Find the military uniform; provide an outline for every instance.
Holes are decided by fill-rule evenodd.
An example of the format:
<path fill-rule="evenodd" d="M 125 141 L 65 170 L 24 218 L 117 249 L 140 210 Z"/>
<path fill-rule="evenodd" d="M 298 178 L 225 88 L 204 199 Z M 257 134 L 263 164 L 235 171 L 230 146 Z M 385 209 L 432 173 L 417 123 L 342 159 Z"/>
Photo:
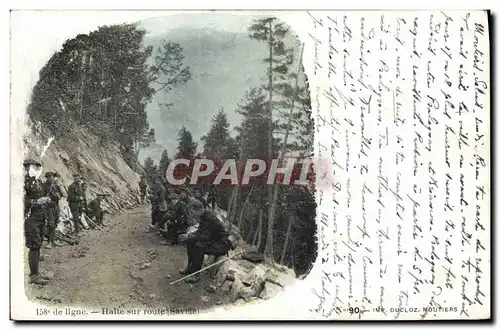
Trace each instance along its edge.
<path fill-rule="evenodd" d="M 163 186 L 165 189 L 165 199 L 168 205 L 169 204 L 173 201 L 172 200 L 170 194 L 168 181 L 165 179 L 163 180 L 162 178 L 163 182 Z"/>
<path fill-rule="evenodd" d="M 188 264 L 185 270 L 179 271 L 182 275 L 194 273 L 202 268 L 203 259 L 205 254 L 217 256 L 221 256 L 227 254 L 232 247 L 229 238 L 229 233 L 225 230 L 224 226 L 219 220 L 214 212 L 210 211 L 204 211 L 200 217 L 199 228 L 191 234 L 181 238 L 182 242 L 186 243 L 186 246 L 188 258 Z M 199 277 L 195 277 L 190 280 L 192 282 L 199 280 Z"/>
<path fill-rule="evenodd" d="M 81 185 L 82 187 L 84 200 L 83 201 L 83 212 L 87 212 L 88 210 L 88 206 L 86 196 L 86 192 L 88 185 L 87 181 L 83 180 L 82 181 Z"/>
<path fill-rule="evenodd" d="M 217 189 L 216 185 L 212 184 L 210 188 L 208 199 L 207 201 L 207 205 L 211 205 L 212 210 L 215 210 L 216 201 L 217 193 Z"/>
<path fill-rule="evenodd" d="M 47 206 L 38 205 L 36 201 L 40 198 L 45 196 L 45 194 L 41 180 L 32 178 L 25 176 L 24 193 L 24 211 L 26 219 L 25 222 L 25 231 L 26 247 L 35 250 L 40 249 L 44 241 L 45 227 L 47 219 Z"/>
<path fill-rule="evenodd" d="M 203 197 L 203 189 L 202 191 L 201 187 L 195 187 L 194 190 L 194 197 L 195 199 L 200 201 L 203 205 L 204 208 L 206 206 L 206 202 L 204 198 Z"/>
<path fill-rule="evenodd" d="M 59 201 L 62 195 L 61 187 L 57 184 L 54 178 L 56 174 L 52 172 L 47 172 L 45 176 L 47 179 L 42 185 L 44 192 L 45 196 L 50 197 L 51 201 L 46 207 L 45 211 L 46 219 L 46 237 L 49 244 L 47 247 L 49 248 L 53 245 L 58 245 L 55 241 L 55 231 L 59 222 Z"/>
<path fill-rule="evenodd" d="M 147 184 L 143 177 L 142 179 L 141 177 L 141 182 L 140 180 L 139 185 L 141 196 L 141 202 L 143 203 L 147 194 Z"/>
<path fill-rule="evenodd" d="M 152 211 L 151 215 L 152 221 L 151 225 L 156 227 L 160 220 L 164 215 L 166 211 L 166 190 L 163 185 L 159 182 L 155 182 L 151 187 L 150 202 L 151 200 Z"/>
<path fill-rule="evenodd" d="M 35 284 L 44 285 L 48 283 L 48 278 L 40 274 L 39 269 L 40 255 L 40 251 L 44 238 L 44 234 L 46 222 L 46 207 L 51 200 L 50 198 L 45 196 L 41 180 L 26 174 L 24 182 L 24 211 L 25 219 L 24 223 L 25 245 L 29 249 L 28 256 L 28 260 L 30 271 L 30 283 Z M 34 166 L 39 169 L 42 163 L 30 159 L 23 162 L 26 172 L 30 173 L 30 167 Z"/>
<path fill-rule="evenodd" d="M 68 188 L 68 199 L 70 210 L 72 214 L 76 234 L 80 233 L 82 225 L 81 222 L 81 216 L 86 207 L 85 191 L 81 182 L 75 181 Z M 75 180 L 80 176 L 75 175 Z"/>
<path fill-rule="evenodd" d="M 189 215 L 189 211 L 187 206 L 188 198 L 186 195 L 185 197 L 177 201 L 172 210 L 165 215 L 160 226 L 164 225 L 165 222 L 167 222 L 167 234 L 172 241 L 172 243 L 176 243 L 178 235 L 185 233 L 189 226 L 188 219 Z"/>
<path fill-rule="evenodd" d="M 106 196 L 104 195 L 97 195 L 97 197 L 89 203 L 89 217 L 91 218 L 95 217 L 96 221 L 98 225 L 103 226 L 103 217 L 104 213 L 101 207 L 101 203 L 102 197 Z"/>
<path fill-rule="evenodd" d="M 59 180 L 59 176 L 57 172 L 54 172 L 55 176 L 54 177 L 54 183 L 57 187 L 57 190 L 60 195 L 60 198 L 64 198 L 67 199 L 67 197 L 64 186 L 63 185 Z M 55 209 L 57 214 L 56 219 L 57 222 L 56 227 L 59 222 L 60 214 L 60 208 L 58 204 L 57 207 Z"/>

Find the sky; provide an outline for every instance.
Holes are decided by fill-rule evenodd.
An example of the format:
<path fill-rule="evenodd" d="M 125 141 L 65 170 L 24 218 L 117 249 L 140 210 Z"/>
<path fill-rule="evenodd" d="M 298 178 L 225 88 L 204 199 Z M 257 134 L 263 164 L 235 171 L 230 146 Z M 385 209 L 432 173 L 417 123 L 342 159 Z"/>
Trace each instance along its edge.
<path fill-rule="evenodd" d="M 205 29 L 211 29 L 229 32 L 244 33 L 245 34 L 253 19 L 257 18 L 260 16 L 240 13 L 236 12 L 232 12 L 231 14 L 204 14 L 194 13 L 192 14 L 186 13 L 161 17 L 152 18 L 139 22 L 139 25 L 145 29 L 148 33 L 147 37 L 158 37 L 175 29 L 180 28 Z"/>
<path fill-rule="evenodd" d="M 162 39 L 177 42 L 183 47 L 184 63 L 191 68 L 192 78 L 187 84 L 175 87 L 167 94 L 160 92 L 154 98 L 163 103 L 173 103 L 173 108 L 165 110 L 158 106 L 158 102 L 152 101 L 147 107 L 148 118 L 156 134 L 156 144 L 142 151 L 139 157 L 142 162 L 146 156 L 158 161 L 162 149 L 167 149 L 169 155 L 175 154 L 177 145 L 177 133 L 184 126 L 191 132 L 201 151 L 203 146 L 200 140 L 209 130 L 212 118 L 222 106 L 225 110 L 231 125 L 230 132 L 241 122 L 239 116 L 235 111 L 236 105 L 250 86 L 258 86 L 265 75 L 265 68 L 262 59 L 267 53 L 265 45 L 248 37 L 248 28 L 258 16 L 226 14 L 182 14 L 153 18 L 139 22 L 138 25 L 146 30 L 145 44 L 154 46 L 155 51 Z"/>
<path fill-rule="evenodd" d="M 267 64 L 262 60 L 268 56 L 267 44 L 249 38 L 248 29 L 256 18 L 269 17 L 269 13 L 263 16 L 231 12 L 218 14 L 199 14 L 201 13 L 171 15 L 151 18 L 136 23 L 146 30 L 145 45 L 154 45 L 154 53 L 162 40 L 178 42 L 183 47 L 184 63 L 191 68 L 192 79 L 184 85 L 174 86 L 168 94 L 161 92 L 156 94 L 155 99 L 147 107 L 148 117 L 151 127 L 155 129 L 156 143 L 148 148 L 142 150 L 138 157 L 142 163 L 147 156 L 158 162 L 163 148 L 172 156 L 176 153 L 178 131 L 184 126 L 191 132 L 200 152 L 203 150 L 202 137 L 209 131 L 212 119 L 221 107 L 226 112 L 230 126 L 230 135 L 236 135 L 235 129 L 241 122 L 241 117 L 236 111 L 237 105 L 251 87 L 261 86 L 266 80 Z M 169 109 L 162 109 L 157 103 L 172 103 L 173 107 Z M 297 42 L 292 36 L 289 42 Z"/>

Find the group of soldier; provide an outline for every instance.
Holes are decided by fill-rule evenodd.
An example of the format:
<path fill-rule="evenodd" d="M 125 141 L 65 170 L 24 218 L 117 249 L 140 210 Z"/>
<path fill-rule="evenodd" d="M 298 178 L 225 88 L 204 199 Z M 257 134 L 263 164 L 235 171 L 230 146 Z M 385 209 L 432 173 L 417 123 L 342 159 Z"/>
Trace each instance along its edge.
<path fill-rule="evenodd" d="M 73 221 L 75 234 L 77 236 L 81 236 L 82 234 L 83 225 L 81 221 L 82 215 L 84 213 L 91 219 L 95 218 L 97 225 L 102 227 L 106 226 L 103 222 L 103 218 L 104 212 L 101 207 L 101 201 L 108 195 L 104 194 L 97 194 L 95 199 L 87 204 L 86 191 L 87 186 L 81 175 L 75 173 L 74 177 L 74 181 L 68 188 L 68 202 Z"/>
<path fill-rule="evenodd" d="M 186 246 L 187 254 L 187 266 L 178 272 L 182 275 L 190 276 L 184 280 L 190 284 L 198 281 L 202 278 L 198 272 L 202 267 L 205 254 L 217 257 L 225 255 L 231 250 L 235 248 L 234 242 L 215 212 L 217 190 L 215 184 L 210 187 L 208 198 L 204 199 L 202 187 L 197 186 L 192 189 L 192 199 L 190 189 L 179 185 L 173 190 L 159 174 L 155 176 L 149 176 L 149 180 L 152 184 L 148 192 L 148 186 L 143 176 L 139 185 L 141 189 L 142 201 L 148 197 L 151 204 L 151 223 L 148 228 L 163 236 L 167 240 L 166 244 L 182 244 Z"/>
<path fill-rule="evenodd" d="M 150 230 L 156 231 L 167 239 L 167 244 L 185 244 L 187 252 L 187 266 L 179 271 L 183 275 L 194 274 L 185 281 L 194 283 L 200 279 L 198 272 L 202 266 L 205 255 L 221 256 L 226 254 L 235 247 L 228 232 L 218 218 L 215 212 L 216 187 L 212 186 L 206 201 L 200 188 L 193 189 L 193 198 L 190 198 L 191 191 L 186 187 L 178 187 L 175 194 L 171 195 L 169 190 L 161 176 L 149 177 L 153 183 L 149 189 L 143 176 L 139 185 L 143 201 L 148 197 L 151 204 L 151 221 Z M 42 166 L 41 162 L 31 159 L 26 159 L 23 164 L 25 173 L 24 178 L 24 219 L 25 244 L 28 249 L 28 261 L 30 270 L 29 283 L 41 285 L 47 284 L 51 278 L 40 271 L 39 266 L 41 260 L 40 249 L 45 248 L 49 249 L 62 246 L 56 239 L 56 230 L 58 226 L 60 217 L 59 201 L 63 198 L 67 198 L 74 227 L 74 236 L 81 237 L 83 228 L 81 220 L 83 212 L 87 215 L 89 220 L 95 218 L 95 223 L 100 226 L 104 226 L 101 202 L 106 195 L 100 194 L 88 204 L 86 197 L 86 184 L 81 175 L 75 173 L 74 181 L 68 188 L 67 193 L 56 172 L 46 172 L 44 183 L 39 178 Z M 194 215 L 193 209 L 199 210 Z"/>
<path fill-rule="evenodd" d="M 101 208 L 101 202 L 106 194 L 100 194 L 87 205 L 86 192 L 86 184 L 80 174 L 74 174 L 75 181 L 68 187 L 67 194 L 57 172 L 45 172 L 45 182 L 39 179 L 42 166 L 41 162 L 32 159 L 28 159 L 23 162 L 24 170 L 24 221 L 25 244 L 28 249 L 28 260 L 30 271 L 29 282 L 33 284 L 45 285 L 50 281 L 50 277 L 43 274 L 38 267 L 41 260 L 40 249 L 44 248 L 51 249 L 62 245 L 56 239 L 56 230 L 59 224 L 60 214 L 59 201 L 63 198 L 67 198 L 75 231 L 75 236 L 80 237 L 82 228 L 81 217 L 84 211 L 90 219 L 95 218 L 97 224 L 103 226 L 103 212 Z"/>

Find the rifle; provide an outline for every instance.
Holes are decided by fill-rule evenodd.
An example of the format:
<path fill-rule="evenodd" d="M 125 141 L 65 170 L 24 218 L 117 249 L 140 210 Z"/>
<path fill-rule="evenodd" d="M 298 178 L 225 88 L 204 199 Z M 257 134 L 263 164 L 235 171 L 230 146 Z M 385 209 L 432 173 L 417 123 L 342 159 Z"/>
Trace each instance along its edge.
<path fill-rule="evenodd" d="M 199 273 L 200 273 L 215 266 L 220 264 L 237 256 L 242 254 L 242 252 L 238 252 L 238 253 L 232 255 L 212 264 L 193 273 L 185 276 L 175 281 L 170 283 L 170 285 L 172 285 Z"/>

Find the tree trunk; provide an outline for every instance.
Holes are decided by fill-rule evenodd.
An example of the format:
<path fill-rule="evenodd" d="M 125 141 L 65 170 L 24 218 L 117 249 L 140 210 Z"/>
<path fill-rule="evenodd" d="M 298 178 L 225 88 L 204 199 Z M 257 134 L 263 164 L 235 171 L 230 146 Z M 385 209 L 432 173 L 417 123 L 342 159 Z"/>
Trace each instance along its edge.
<path fill-rule="evenodd" d="M 238 223 L 237 227 L 240 232 L 243 218 L 244 211 L 246 207 L 248 204 L 250 196 L 252 193 L 254 186 L 255 185 L 252 185 L 245 201 L 240 212 L 239 219 L 238 218 Z"/>
<path fill-rule="evenodd" d="M 289 136 L 292 118 L 295 102 L 295 94 L 297 90 L 298 84 L 298 79 L 304 48 L 304 44 L 302 46 L 300 57 L 298 62 L 297 73 L 295 81 L 294 92 L 291 103 L 285 135 L 281 145 L 280 150 L 278 161 L 279 167 L 283 161 L 288 137 Z M 268 240 L 267 244 L 272 243 L 272 229 L 274 222 L 274 218 L 276 209 L 277 199 L 279 191 L 280 185 L 271 186 L 271 188 L 274 187 L 274 192 L 273 192 L 269 207 L 268 232 Z M 268 256 L 272 255 L 272 247 L 266 254 Z"/>
<path fill-rule="evenodd" d="M 259 216 L 258 227 L 256 231 L 256 235 L 254 238 L 254 242 L 255 240 L 257 241 L 257 245 L 254 244 L 254 246 L 260 247 L 263 240 L 262 239 L 262 231 L 263 233 L 262 227 L 263 223 L 262 214 L 262 210 L 263 209 L 259 210 Z M 258 235 L 258 240 L 257 237 L 257 233 Z"/>
<path fill-rule="evenodd" d="M 261 228 L 260 230 L 261 225 L 260 220 L 261 222 L 261 214 L 262 210 L 260 210 L 259 213 L 259 218 L 257 222 L 257 225 L 255 229 L 253 238 L 252 243 L 251 241 L 252 246 L 257 246 L 257 241 L 258 233 L 259 235 Z"/>
<path fill-rule="evenodd" d="M 239 190 L 240 186 L 236 184 L 235 189 L 235 194 L 234 199 L 231 210 L 230 223 L 234 224 L 235 222 L 236 209 L 238 204 Z"/>
<path fill-rule="evenodd" d="M 269 25 L 269 70 L 268 74 L 269 78 L 269 91 L 268 120 L 268 162 L 271 162 L 273 158 L 273 114 L 272 112 L 273 108 L 272 104 L 273 94 L 273 67 L 272 63 L 273 55 L 273 36 L 272 23 L 270 20 Z M 273 227 L 270 222 L 267 226 L 267 240 L 262 247 L 264 251 L 259 252 L 264 252 L 265 257 L 271 259 L 273 258 L 273 237 L 272 233 Z M 273 185 L 268 185 L 268 222 L 272 221 L 272 218 L 270 217 L 272 210 L 272 206 L 271 204 L 273 196 Z"/>
<path fill-rule="evenodd" d="M 290 237 L 292 224 L 293 224 L 294 216 L 292 216 L 288 218 L 288 226 L 286 235 L 283 248 L 281 257 L 280 262 L 280 264 L 284 265 L 284 261 L 286 256 L 287 251 Z"/>
<path fill-rule="evenodd" d="M 231 208 L 232 210 L 232 206 L 235 196 L 235 192 L 236 186 L 234 186 L 231 192 L 230 198 L 228 202 L 227 210 L 227 219 L 229 219 L 230 213 Z"/>
<path fill-rule="evenodd" d="M 233 223 L 235 208 L 236 210 L 237 198 L 239 191 L 239 185 L 235 185 L 233 188 L 230 199 L 227 211 L 227 221 L 232 224 Z"/>
<path fill-rule="evenodd" d="M 266 221 L 263 220 L 260 227 L 259 241 L 258 250 L 259 253 L 264 253 L 264 252 L 266 249 L 268 233 L 268 227 L 269 223 L 266 218 Z M 264 239 L 260 239 L 263 237 L 264 237 Z"/>
<path fill-rule="evenodd" d="M 233 223 L 234 215 L 234 214 L 236 210 L 237 199 L 239 190 L 239 179 L 238 182 L 233 188 L 229 202 L 229 204 L 227 210 L 227 219 L 229 223 Z M 241 144 L 240 143 L 239 152 L 240 150 L 238 164 L 238 169 L 241 162 L 244 158 L 243 151 L 243 145 Z"/>

